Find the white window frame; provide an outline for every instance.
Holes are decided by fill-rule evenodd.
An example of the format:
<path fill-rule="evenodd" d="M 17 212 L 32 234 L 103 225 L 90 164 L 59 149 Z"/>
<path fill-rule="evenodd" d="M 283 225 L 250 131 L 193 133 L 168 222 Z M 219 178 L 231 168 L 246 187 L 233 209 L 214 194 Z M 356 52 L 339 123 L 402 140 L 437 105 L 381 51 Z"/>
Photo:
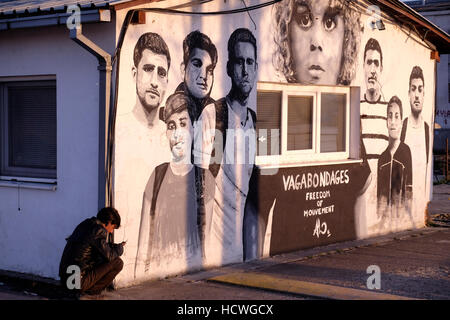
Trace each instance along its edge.
<path fill-rule="evenodd" d="M 294 164 L 304 164 L 317 165 L 318 162 L 336 162 L 345 161 L 350 159 L 350 137 L 351 91 L 351 87 L 341 86 L 303 85 L 266 82 L 258 82 L 257 87 L 258 92 L 281 92 L 282 96 L 281 107 L 281 132 L 280 136 L 281 140 L 281 146 L 280 155 L 269 155 L 263 156 L 257 155 L 255 161 L 256 165 L 261 166 L 290 166 Z M 320 152 L 321 116 L 321 93 L 346 94 L 345 123 L 345 147 L 343 152 Z M 288 106 L 288 96 L 313 96 L 313 117 L 312 148 L 305 150 L 287 150 Z"/>
<path fill-rule="evenodd" d="M 52 75 L 41 75 L 37 76 L 0 77 L 0 139 L 2 139 L 0 142 L 0 186 L 10 186 L 4 182 L 12 181 L 16 184 L 21 182 L 30 183 L 38 183 L 55 184 L 57 181 L 57 167 L 54 169 L 40 169 L 21 167 L 10 167 L 7 162 L 8 158 L 8 132 L 9 128 L 8 119 L 8 98 L 5 92 L 8 86 L 16 82 L 34 82 L 39 85 L 43 82 L 52 81 L 55 83 L 55 89 L 57 91 L 56 76 Z M 43 176 L 38 178 L 39 172 L 42 172 Z M 53 172 L 56 177 L 48 177 L 49 175 L 53 175 Z M 10 173 L 5 175 L 5 171 Z"/>

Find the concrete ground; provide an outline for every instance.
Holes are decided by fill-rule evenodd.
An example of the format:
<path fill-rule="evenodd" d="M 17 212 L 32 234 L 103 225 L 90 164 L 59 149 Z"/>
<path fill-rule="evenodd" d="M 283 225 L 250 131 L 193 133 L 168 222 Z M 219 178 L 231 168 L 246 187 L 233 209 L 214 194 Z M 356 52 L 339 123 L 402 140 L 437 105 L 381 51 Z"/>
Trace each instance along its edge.
<path fill-rule="evenodd" d="M 105 294 L 104 299 L 178 299 L 182 300 L 223 299 L 318 299 L 322 298 L 333 299 L 400 299 L 404 298 L 423 299 L 450 299 L 450 229 L 445 227 L 450 227 L 450 184 L 434 185 L 433 199 L 429 207 L 430 225 L 435 226 L 415 230 L 411 230 L 364 240 L 350 241 L 291 253 L 177 277 L 145 283 L 135 287 L 125 288 Z M 367 272 L 367 268 L 374 265 L 380 268 L 380 289 L 371 290 L 367 289 L 367 280 L 372 274 Z"/>
<path fill-rule="evenodd" d="M 353 241 L 281 255 L 269 258 L 186 275 L 168 279 L 147 282 L 143 284 L 106 293 L 102 298 L 111 300 L 160 299 L 191 300 L 233 300 L 246 299 L 250 300 L 307 299 L 391 299 L 450 299 L 450 229 L 433 227 L 398 233 L 366 240 Z M 380 289 L 368 290 L 367 281 L 372 274 L 367 272 L 367 267 L 377 265 L 380 270 Z"/>
<path fill-rule="evenodd" d="M 36 294 L 36 293 L 25 290 L 18 291 L 17 288 L 12 288 L 6 284 L 2 282 L 0 282 L 0 300 L 46 300 L 48 299 L 43 297 Z"/>
<path fill-rule="evenodd" d="M 436 226 L 450 226 L 450 182 L 446 184 L 439 184 L 433 186 L 433 198 L 429 206 L 428 210 L 430 218 L 430 223 Z"/>
<path fill-rule="evenodd" d="M 300 300 L 310 299 L 381 300 L 419 299 L 450 300 L 450 218 L 450 184 L 434 185 L 433 200 L 429 207 L 429 227 L 362 240 L 344 242 L 276 256 L 268 258 L 185 275 L 177 277 L 152 281 L 128 288 L 122 288 L 90 299 L 115 300 Z M 46 290 L 40 290 L 38 285 L 31 289 L 22 286 L 14 288 L 0 278 L 0 299 L 65 299 L 47 286 Z M 367 269 L 371 266 L 378 267 L 380 277 L 377 283 L 373 271 Z M 376 287 L 380 287 L 370 290 L 368 286 Z"/>

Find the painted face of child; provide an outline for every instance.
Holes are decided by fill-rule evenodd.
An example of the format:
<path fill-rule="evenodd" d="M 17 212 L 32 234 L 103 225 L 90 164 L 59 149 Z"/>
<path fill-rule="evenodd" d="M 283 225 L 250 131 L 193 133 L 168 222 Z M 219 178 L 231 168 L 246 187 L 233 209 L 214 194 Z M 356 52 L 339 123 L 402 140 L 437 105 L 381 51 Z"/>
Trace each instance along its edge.
<path fill-rule="evenodd" d="M 323 0 L 296 0 L 294 4 L 291 22 L 289 26 L 289 34 L 294 65 L 295 76 L 300 83 L 311 84 L 325 84 L 332 85 L 336 84 L 341 65 L 344 35 L 344 21 L 341 9 L 332 3 L 337 1 Z"/>

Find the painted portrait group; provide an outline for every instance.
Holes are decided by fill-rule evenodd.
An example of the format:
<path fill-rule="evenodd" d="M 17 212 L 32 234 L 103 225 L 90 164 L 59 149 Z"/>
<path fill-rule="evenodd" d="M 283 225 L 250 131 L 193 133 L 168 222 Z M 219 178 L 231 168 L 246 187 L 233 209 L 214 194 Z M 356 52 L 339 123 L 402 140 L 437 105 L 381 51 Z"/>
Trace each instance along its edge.
<path fill-rule="evenodd" d="M 403 61 L 391 46 L 388 34 L 367 26 L 368 15 L 357 0 L 284 0 L 251 12 L 254 18 L 253 25 L 245 13 L 195 19 L 187 16 L 147 12 L 147 24 L 128 26 L 120 58 L 114 153 L 114 204 L 124 217 L 124 227 L 115 235 L 129 241 L 125 257 L 124 276 L 138 281 L 233 263 L 303 247 L 370 236 L 418 226 L 418 217 L 424 209 L 424 199 L 428 186 L 431 151 L 430 127 L 432 107 L 427 105 L 429 65 L 422 61 Z M 333 87 L 335 93 L 344 88 L 357 92 L 356 106 L 338 108 L 339 101 L 350 105 L 350 98 L 344 95 L 334 99 L 321 98 L 322 108 L 340 127 L 330 125 L 328 142 L 332 149 L 318 151 L 325 153 L 348 153 L 350 142 L 359 152 L 339 161 L 316 160 L 314 153 L 307 163 L 285 163 L 281 160 L 271 175 L 263 176 L 268 165 L 257 166 L 260 146 L 269 135 L 260 135 L 261 123 L 269 123 L 281 131 L 295 120 L 286 119 L 286 110 L 281 107 L 289 98 L 269 95 L 277 90 L 261 89 L 260 84 L 281 84 L 300 92 Z M 330 215 L 308 219 L 308 203 L 315 194 L 312 190 L 293 191 L 303 177 L 332 177 L 336 186 L 315 190 L 324 195 Z M 317 119 L 316 111 L 293 110 Z M 326 218 L 336 226 L 331 233 L 326 227 Z M 392 67 L 399 64 L 402 72 L 396 73 Z M 264 104 L 260 97 L 274 99 Z M 278 142 L 278 148 L 286 148 L 285 142 Z M 300 124 L 295 129 L 313 128 Z M 342 128 L 342 136 L 334 133 Z M 386 23 L 389 30 L 397 31 Z"/>
<path fill-rule="evenodd" d="M 137 201 L 136 194 L 141 196 L 139 216 L 133 216 L 134 224 L 138 226 L 134 268 L 134 278 L 145 278 L 156 273 L 173 273 L 243 260 L 242 233 L 245 203 L 254 162 L 241 160 L 255 158 L 254 143 L 246 144 L 245 137 L 253 137 L 256 123 L 256 112 L 249 105 L 249 97 L 255 87 L 258 67 L 256 38 L 248 28 L 238 28 L 231 33 L 227 42 L 226 63 L 226 73 L 230 82 L 230 90 L 224 97 L 215 99 L 211 96 L 218 57 L 218 50 L 208 35 L 197 30 L 189 32 L 180 44 L 184 57 L 179 63 L 182 80 L 173 92 L 168 92 L 170 69 L 177 64 L 173 59 L 169 47 L 161 34 L 148 31 L 140 35 L 134 47 L 131 71 L 135 86 L 136 102 L 131 112 L 121 117 L 121 123 L 128 117 L 126 127 L 118 127 L 118 134 L 128 141 L 134 138 L 144 142 L 138 149 L 149 154 L 139 160 L 145 162 L 146 170 L 141 170 L 139 177 L 135 176 L 130 180 L 118 179 L 116 194 L 127 193 L 128 202 L 131 197 Z M 120 183 L 133 185 L 136 191 L 122 190 Z M 130 159 L 122 159 L 123 163 L 128 162 L 128 173 L 134 169 Z M 137 128 L 147 132 L 138 138 L 133 132 Z M 123 154 L 119 144 L 116 153 Z M 135 215 L 138 208 L 133 201 Z M 164 137 L 167 143 L 160 143 Z"/>

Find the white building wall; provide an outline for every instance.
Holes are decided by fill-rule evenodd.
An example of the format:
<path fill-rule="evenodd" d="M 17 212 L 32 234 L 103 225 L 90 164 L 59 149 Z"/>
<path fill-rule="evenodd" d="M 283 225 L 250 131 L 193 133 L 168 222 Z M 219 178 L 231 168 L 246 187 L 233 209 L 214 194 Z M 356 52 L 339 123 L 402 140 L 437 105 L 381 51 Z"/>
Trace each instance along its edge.
<path fill-rule="evenodd" d="M 0 269 L 34 274 L 57 279 L 60 258 L 65 244 L 64 240 L 81 220 L 97 214 L 98 157 L 98 138 L 99 76 L 97 59 L 69 38 L 69 30 L 64 26 L 13 30 L 0 32 L 0 77 L 51 75 L 56 76 L 57 98 L 57 187 L 55 191 L 30 189 L 25 184 L 20 187 L 20 202 L 18 188 L 13 184 L 3 183 L 0 189 L 0 264 Z M 114 31 L 112 23 L 99 26 L 85 25 L 83 33 L 111 53 L 114 49 Z"/>

